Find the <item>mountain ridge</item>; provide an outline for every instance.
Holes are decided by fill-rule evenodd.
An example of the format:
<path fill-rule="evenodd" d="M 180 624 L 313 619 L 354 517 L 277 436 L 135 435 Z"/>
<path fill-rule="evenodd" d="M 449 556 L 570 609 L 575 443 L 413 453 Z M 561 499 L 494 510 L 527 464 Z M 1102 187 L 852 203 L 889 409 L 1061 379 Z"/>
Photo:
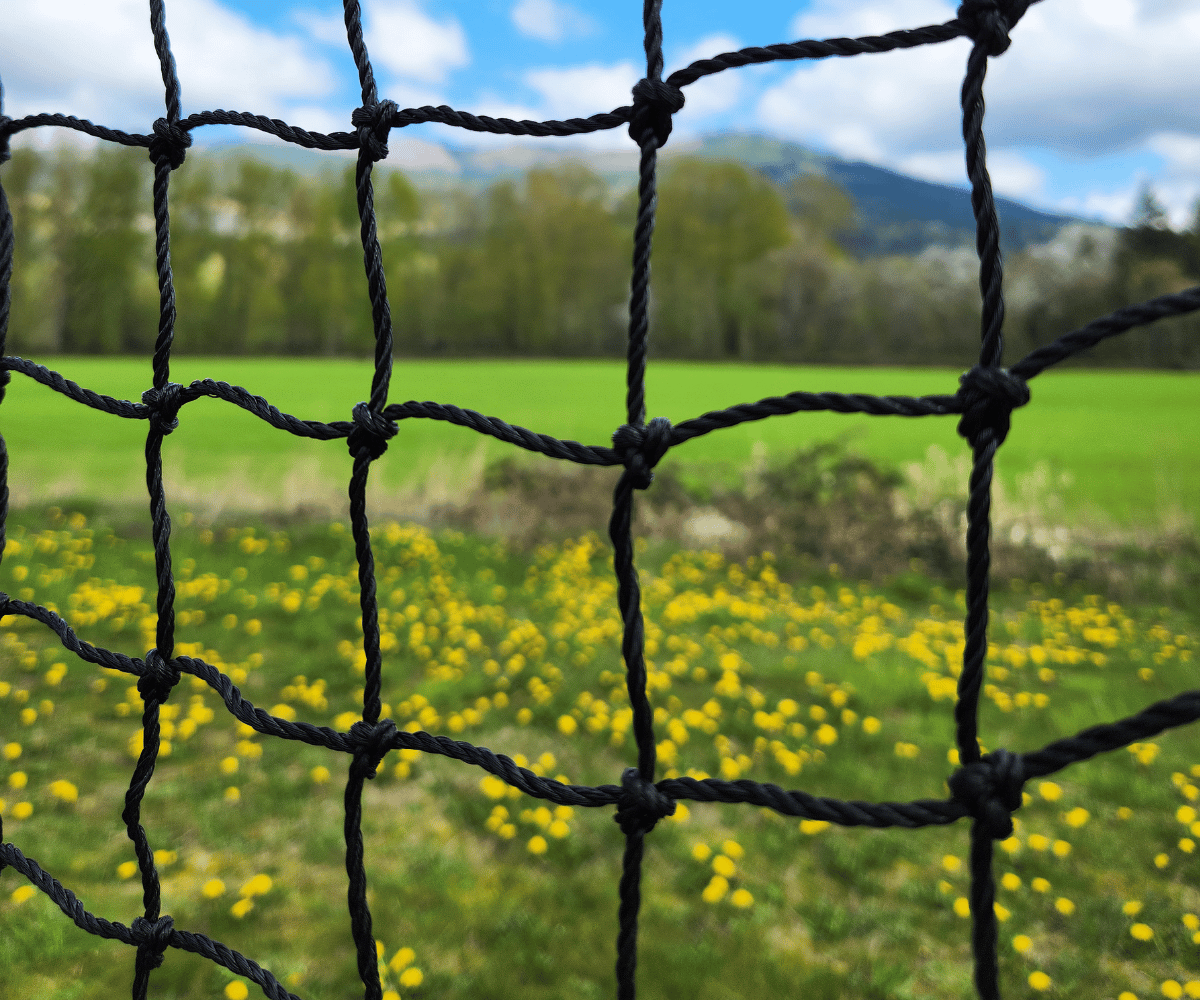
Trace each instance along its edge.
<path fill-rule="evenodd" d="M 757 171 L 783 188 L 796 177 L 815 174 L 832 180 L 851 194 L 857 208 L 858 228 L 843 239 L 847 249 L 859 255 L 914 254 L 933 246 L 954 248 L 975 246 L 975 223 L 967 188 L 924 180 L 866 162 L 847 160 L 785 140 L 754 133 L 726 132 L 668 146 L 661 153 L 664 167 L 685 156 L 732 160 Z M 476 192 L 502 180 L 517 180 L 532 168 L 579 160 L 604 179 L 615 195 L 635 188 L 639 158 L 636 149 L 584 149 L 568 141 L 481 147 L 454 147 L 416 138 L 392 136 L 389 160 L 378 162 L 377 171 L 402 170 L 418 190 L 442 192 L 459 187 Z M 1010 253 L 1052 241 L 1068 224 L 1104 225 L 1100 221 L 1036 209 L 1009 198 L 995 198 L 1001 226 L 1001 249 Z M 354 153 L 329 154 L 291 145 L 234 144 L 208 147 L 205 152 L 227 162 L 246 156 L 307 175 L 324 173 L 353 161 Z"/>

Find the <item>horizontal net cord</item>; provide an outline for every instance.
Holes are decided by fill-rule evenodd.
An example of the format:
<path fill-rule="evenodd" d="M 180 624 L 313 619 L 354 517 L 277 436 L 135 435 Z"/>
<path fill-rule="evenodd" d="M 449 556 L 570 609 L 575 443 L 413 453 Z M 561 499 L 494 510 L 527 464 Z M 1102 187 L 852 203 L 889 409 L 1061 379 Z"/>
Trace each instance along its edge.
<path fill-rule="evenodd" d="M 798 391 L 703 413 L 671 427 L 670 447 L 714 431 L 769 417 L 819 411 L 905 417 L 961 415 L 971 404 L 971 394 L 962 388 L 955 394 L 934 394 L 921 397 Z M 1129 329 L 1200 310 L 1200 286 L 1121 308 L 1030 352 L 1007 371 L 1027 382 L 1055 364 Z M 582 464 L 608 466 L 622 464 L 622 458 L 611 448 L 584 445 L 570 439 L 560 439 L 453 405 L 414 400 L 386 406 L 381 415 L 392 421 L 415 418 L 435 419 L 463 426 L 533 452 Z M 208 378 L 177 386 L 171 401 L 172 412 L 197 399 L 206 397 L 226 400 L 257 416 L 273 426 L 299 436 L 325 440 L 347 437 L 355 427 L 354 422 L 305 420 L 279 410 L 262 397 L 225 382 Z M 90 390 L 35 362 L 13 356 L 0 357 L 0 371 L 16 371 L 80 403 L 117 416 L 133 419 L 150 419 L 155 409 L 149 405 L 118 399 Z"/>
<path fill-rule="evenodd" d="M 540 123 L 478 117 L 446 107 L 400 110 L 392 101 L 380 101 L 363 34 L 358 0 L 343 0 L 347 37 L 361 84 L 362 106 L 350 116 L 357 131 L 322 135 L 249 113 L 217 111 L 182 118 L 181 90 L 167 32 L 164 0 L 149 0 L 150 21 L 164 85 L 166 116 L 154 122 L 152 135 L 132 135 L 62 115 L 33 115 L 15 122 L 0 115 L 0 162 L 8 158 L 9 136 L 36 126 L 66 126 L 115 142 L 148 148 L 154 167 L 155 252 L 161 311 L 151 384 L 140 404 L 102 396 L 22 358 L 0 362 L 0 397 L 14 369 L 97 410 L 148 421 L 146 476 L 153 533 L 158 612 L 155 647 L 140 660 L 82 643 L 62 618 L 39 605 L 3 598 L 0 611 L 40 621 L 83 660 L 137 675 L 143 701 L 143 746 L 125 798 L 123 821 L 137 856 L 145 911 L 119 939 L 136 948 L 133 996 L 141 1000 L 168 947 L 194 951 L 257 982 L 268 996 L 292 996 L 254 963 L 208 938 L 175 929 L 170 916 L 160 916 L 159 877 L 139 809 L 160 752 L 159 710 L 185 672 L 203 679 L 220 694 L 231 714 L 261 732 L 351 754 L 344 818 L 349 912 L 360 977 L 369 1000 L 382 997 L 366 894 L 366 863 L 361 827 L 363 785 L 391 749 L 415 749 L 476 765 L 537 798 L 586 806 L 612 806 L 626 840 L 619 890 L 616 974 L 618 998 L 634 997 L 643 840 L 679 800 L 741 802 L 846 825 L 922 827 L 972 817 L 970 854 L 972 943 L 977 993 L 986 1000 L 999 997 L 992 841 L 1009 836 L 1025 781 L 1200 717 L 1200 692 L 1187 692 L 1118 722 L 1095 726 L 1032 753 L 982 752 L 977 739 L 977 711 L 987 648 L 990 502 L 994 458 L 1009 430 L 1011 410 L 1029 403 L 1028 380 L 1055 362 L 1137 325 L 1200 309 L 1200 288 L 1126 307 L 1036 350 L 1008 370 L 1001 368 L 1004 310 L 998 219 L 986 165 L 983 88 L 988 62 L 1009 48 L 1009 33 L 1031 5 L 1029 0 L 965 0 L 947 24 L 876 36 L 745 49 L 696 62 L 663 81 L 661 0 L 643 0 L 646 75 L 634 88 L 632 105 L 585 119 Z M 948 777 L 951 799 L 879 804 L 819 798 L 767 784 L 681 778 L 656 781 L 654 725 L 646 688 L 644 629 L 631 529 L 633 492 L 651 486 L 654 467 L 673 445 L 716 429 L 770 416 L 816 410 L 905 416 L 960 415 L 958 430 L 973 451 L 968 503 L 966 640 L 954 711 L 960 767 Z M 963 134 L 980 263 L 981 322 L 979 363 L 964 374 L 954 395 L 913 397 L 798 392 L 703 415 L 673 427 L 661 417 L 645 424 L 650 265 L 656 203 L 657 152 L 667 141 L 687 83 L 729 68 L 774 60 L 860 55 L 965 37 L 973 41 L 961 93 Z M 609 526 L 623 627 L 622 648 L 638 758 L 616 785 L 572 786 L 545 779 L 484 748 L 421 732 L 399 732 L 391 719 L 380 720 L 383 667 L 371 536 L 365 506 L 370 467 L 398 432 L 396 421 L 412 417 L 447 420 L 543 454 L 583 464 L 622 465 Z M 611 450 L 565 442 L 452 406 L 433 403 L 387 404 L 394 354 L 390 311 L 373 204 L 372 166 L 386 155 L 389 129 L 427 121 L 504 134 L 565 135 L 627 125 L 641 152 L 631 282 L 625 425 L 615 431 Z M 175 594 L 161 449 L 184 404 L 205 395 L 224 399 L 293 434 L 326 440 L 344 437 L 353 460 L 348 505 L 358 566 L 365 666 L 362 719 L 345 732 L 275 718 L 245 700 L 229 678 L 201 660 L 174 656 Z M 169 182 L 192 142 L 191 130 L 203 124 L 241 124 L 314 148 L 359 150 L 354 183 L 376 348 L 370 399 L 353 407 L 353 421 L 301 421 L 239 387 L 207 378 L 183 387 L 169 380 L 176 307 L 170 260 Z M 0 864 L 21 871 L 75 920 L 95 921 L 74 895 L 11 845 L 0 843 Z M 0 354 L 10 314 L 13 220 L 0 187 Z M 0 554 L 7 520 L 7 449 L 0 437 Z"/>
<path fill-rule="evenodd" d="M 786 791 L 773 784 L 739 780 L 677 778 L 660 780 L 655 787 L 673 799 L 756 804 L 789 816 L 831 821 L 842 825 L 901 826 L 912 827 L 953 822 L 970 814 L 955 800 L 919 800 L 909 803 L 848 801 L 812 796 L 799 790 Z M 1048 776 L 1070 765 L 1200 719 L 1200 689 L 1154 703 L 1131 717 L 1090 727 L 1038 750 L 1019 753 L 1026 781 Z M 388 737 L 385 751 L 412 749 L 473 764 L 533 797 L 564 805 L 598 807 L 617 803 L 621 786 L 572 786 L 541 776 L 484 747 L 419 730 L 414 732 L 396 731 Z M 352 754 L 370 742 L 367 735 L 283 719 L 253 705 L 226 674 L 197 657 L 177 657 L 173 661 L 183 673 L 202 679 L 220 696 L 232 715 L 260 733 Z M 145 660 L 100 651 L 78 640 L 73 630 L 61 618 L 43 608 L 0 595 L 0 615 L 21 614 L 47 624 L 59 634 L 65 647 L 91 662 L 143 678 L 149 671 Z M 915 823 L 922 809 L 931 818 Z"/>

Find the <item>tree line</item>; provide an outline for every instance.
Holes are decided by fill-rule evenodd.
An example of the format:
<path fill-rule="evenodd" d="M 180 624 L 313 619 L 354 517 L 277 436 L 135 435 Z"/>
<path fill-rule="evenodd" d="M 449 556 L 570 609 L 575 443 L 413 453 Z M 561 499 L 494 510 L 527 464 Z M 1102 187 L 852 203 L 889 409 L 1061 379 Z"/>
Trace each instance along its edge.
<path fill-rule="evenodd" d="M 652 263 L 651 352 L 659 357 L 792 363 L 966 365 L 979 338 L 979 290 L 969 251 L 924 253 L 913 257 L 857 257 L 845 248 L 858 222 L 851 196 L 826 178 L 807 174 L 782 187 L 737 163 L 681 158 L 661 176 Z M 582 163 L 565 163 L 473 191 L 418 192 L 400 171 L 376 172 L 375 201 L 398 354 L 409 356 L 521 356 L 616 357 L 624 355 L 635 194 L 616 194 Z M 309 176 L 249 159 L 225 165 L 194 151 L 171 178 L 171 248 L 178 312 L 175 349 L 182 353 L 370 356 L 373 340 L 351 165 L 339 173 Z M 151 167 L 143 151 L 104 147 L 93 152 L 16 150 L 0 176 L 14 214 L 16 241 L 9 353 L 145 354 L 156 340 L 158 303 L 150 197 Z M 1200 216 L 1188 231 L 1174 231 L 1148 188 L 1133 220 L 1108 240 L 1090 233 L 1010 256 L 1005 262 L 1008 311 L 1005 329 L 1010 359 L 1123 305 L 1200 282 Z M 1200 319 L 1184 317 L 1106 343 L 1080 363 L 1182 368 L 1200 367 Z"/>

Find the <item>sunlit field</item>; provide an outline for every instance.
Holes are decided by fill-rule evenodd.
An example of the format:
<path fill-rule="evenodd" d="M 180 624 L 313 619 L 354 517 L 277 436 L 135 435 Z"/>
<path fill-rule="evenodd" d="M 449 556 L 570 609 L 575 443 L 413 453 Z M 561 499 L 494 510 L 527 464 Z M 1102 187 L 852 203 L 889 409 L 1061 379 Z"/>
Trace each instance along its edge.
<path fill-rule="evenodd" d="M 962 649 L 962 594 L 934 588 L 924 600 L 839 579 L 784 582 L 767 553 L 734 565 L 713 552 L 641 551 L 649 675 L 662 775 L 756 779 L 841 799 L 897 801 L 948 796 L 945 780 L 954 769 L 953 710 Z M 972 995 L 967 822 L 915 831 L 841 828 L 747 807 L 690 803 L 648 836 L 637 978 L 641 997 L 956 998 Z M 611 997 L 622 837 L 610 811 L 547 807 L 464 763 L 408 751 L 389 753 L 364 795 L 365 867 L 387 997 Z M 609 548 L 594 534 L 522 555 L 494 542 L 379 520 L 374 527 L 384 652 L 384 711 L 400 726 L 483 744 L 538 773 L 577 783 L 615 783 L 635 757 Z M 1200 758 L 1186 728 L 1028 783 L 1012 837 L 996 846 L 1000 979 L 1005 997 L 1200 997 L 1200 895 L 1195 855 L 1200 832 Z M 302 997 L 348 997 L 360 992 L 347 913 L 341 800 L 349 759 L 262 735 L 234 720 L 211 689 L 186 675 L 162 711 L 164 747 L 141 812 L 163 879 L 163 908 L 180 928 L 204 933 L 258 961 Z M 270 529 L 176 514 L 174 541 L 178 620 L 176 652 L 218 665 L 254 704 L 278 716 L 346 730 L 360 716 L 363 663 L 354 546 L 341 520 Z M 77 893 L 89 911 L 127 924 L 142 912 L 135 859 L 119 816 L 142 736 L 135 678 L 83 664 L 42 627 L 11 616 L 0 621 L 0 798 L 5 837 Z M 997 599 L 979 729 L 983 747 L 1027 751 L 1194 687 L 1195 619 L 1176 611 L 1120 607 L 1097 594 L 1058 595 L 1019 585 Z M 57 609 L 85 640 L 139 657 L 154 644 L 154 563 L 147 530 L 117 533 L 68 509 L 12 516 L 0 590 Z M 88 936 L 11 870 L 0 875 L 0 967 L 18 997 L 109 998 L 129 991 L 133 950 Z M 170 950 L 150 989 L 159 998 L 247 996 L 244 985 L 216 965 Z"/>
<path fill-rule="evenodd" d="M 1195 373 L 1118 371 L 1050 371 L 1031 382 L 1032 402 L 1013 414 L 1013 429 L 999 455 L 996 474 L 1011 496 L 1052 502 L 1063 519 L 1155 528 L 1193 522 L 1200 500 L 1198 377 Z M 224 402 L 204 398 L 185 407 L 163 450 L 169 500 L 212 511 L 285 511 L 317 505 L 332 516 L 344 510 L 350 462 L 344 443 L 299 440 Z M 145 504 L 144 453 L 146 423 L 99 414 L 19 375 L 10 384 L 0 423 L 12 457 L 10 485 L 16 504 L 82 499 L 107 504 Z M 448 402 L 558 437 L 604 446 L 624 419 L 624 366 L 618 362 L 572 361 L 396 361 L 389 399 Z M 676 466 L 691 481 L 736 480 L 752 457 L 781 463 L 805 446 L 846 434 L 849 448 L 895 470 L 921 463 L 923 480 L 970 454 L 953 417 L 910 419 L 814 413 L 766 419 L 703 436 L 671 451 L 662 466 Z M 798 390 L 917 395 L 957 391 L 959 371 L 875 368 L 807 368 L 654 362 L 647 377 L 648 417 L 664 416 L 677 423 L 708 411 Z M 410 420 L 372 470 L 371 503 L 401 520 L 427 504 L 451 502 L 478 479 L 485 464 L 519 450 L 465 428 L 430 420 Z M 348 420 L 353 406 L 368 395 L 372 369 L 366 360 L 185 358 L 172 360 L 172 379 L 183 382 L 206 377 L 238 384 L 303 419 Z M 88 388 L 123 399 L 140 400 L 152 377 L 147 359 L 48 357 L 36 359 Z"/>

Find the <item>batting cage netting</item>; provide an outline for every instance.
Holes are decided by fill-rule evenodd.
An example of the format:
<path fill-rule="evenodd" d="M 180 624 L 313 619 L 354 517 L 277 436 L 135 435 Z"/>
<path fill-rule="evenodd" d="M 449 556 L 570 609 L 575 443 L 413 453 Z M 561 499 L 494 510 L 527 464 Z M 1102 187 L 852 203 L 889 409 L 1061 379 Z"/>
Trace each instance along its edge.
<path fill-rule="evenodd" d="M 488 118 L 445 107 L 402 108 L 378 94 L 356 0 L 344 0 L 344 20 L 363 95 L 348 132 L 315 133 L 248 112 L 206 111 L 182 117 L 181 89 L 167 31 L 165 0 L 149 0 L 150 20 L 165 89 L 165 113 L 146 134 L 130 134 L 53 112 L 0 121 L 0 162 L 9 158 L 9 140 L 22 131 L 47 126 L 73 129 L 108 142 L 147 148 L 154 167 L 153 206 L 160 312 L 152 382 L 138 403 L 101 395 L 21 357 L 3 356 L 4 385 L 14 371 L 101 413 L 148 422 L 145 452 L 157 586 L 157 641 L 142 658 L 84 643 L 61 616 L 41 605 L 0 594 L 0 614 L 40 622 L 82 661 L 134 675 L 144 703 L 143 745 L 127 791 L 122 819 L 135 846 L 145 909 L 129 926 L 90 913 L 67 887 L 11 842 L 0 843 L 0 868 L 12 868 L 55 902 L 79 928 L 135 949 L 132 995 L 141 1000 L 170 948 L 193 952 L 255 982 L 273 999 L 294 996 L 269 971 L 218 941 L 178 926 L 160 910 L 159 872 L 139 811 L 160 755 L 160 711 L 185 673 L 199 679 L 220 696 L 231 715 L 259 733 L 324 748 L 349 760 L 343 817 L 349 913 L 366 998 L 382 997 L 361 828 L 363 787 L 388 752 L 402 750 L 449 757 L 481 769 L 528 795 L 556 805 L 613 810 L 626 842 L 619 888 L 616 973 L 618 998 L 634 997 L 644 843 L 658 822 L 684 801 L 752 804 L 788 816 L 852 826 L 920 828 L 970 818 L 970 905 L 976 988 L 983 999 L 999 998 L 993 842 L 1010 837 L 1025 782 L 1200 718 L 1200 690 L 1184 693 L 1036 750 L 980 752 L 976 715 L 988 651 L 990 491 L 995 457 L 1009 430 L 1012 410 L 1030 403 L 1030 382 L 1047 368 L 1129 328 L 1200 309 L 1200 287 L 1129 306 L 1066 334 L 1008 367 L 1002 367 L 1004 304 L 998 218 L 986 163 L 983 86 L 990 59 L 1002 56 L 1031 0 L 963 0 L 954 19 L 942 24 L 854 39 L 840 38 L 754 47 L 701 59 L 664 79 L 661 0 L 644 0 L 645 77 L 634 86 L 632 104 L 586 118 L 539 122 Z M 644 625 L 631 524 L 634 491 L 650 487 L 655 466 L 671 448 L 704 434 L 744 422 L 819 410 L 896 417 L 954 417 L 973 454 L 968 503 L 965 645 L 954 710 L 959 766 L 949 777 L 950 798 L 875 803 L 824 798 L 748 780 L 657 778 L 655 717 L 647 694 Z M 646 422 L 645 380 L 658 152 L 667 142 L 688 85 L 711 75 L 769 61 L 854 57 L 944 42 L 965 36 L 973 42 L 961 90 L 962 132 L 976 225 L 982 312 L 980 353 L 954 393 L 918 397 L 796 392 L 703 414 L 673 426 L 661 417 Z M 381 650 L 376 569 L 366 511 L 368 474 L 405 419 L 446 420 L 542 455 L 583 465 L 622 466 L 609 522 L 623 631 L 622 650 L 638 756 L 613 784 L 586 787 L 550 780 L 482 747 L 421 731 L 404 731 L 382 713 L 381 688 L 386 659 Z M 445 403 L 388 403 L 395 344 L 373 202 L 372 166 L 387 156 L 390 130 L 427 121 L 486 133 L 560 137 L 625 127 L 641 150 L 629 313 L 626 422 L 613 433 L 611 448 L 561 440 Z M 187 404 L 206 396 L 226 401 L 293 435 L 320 440 L 344 440 L 353 459 L 348 503 L 358 564 L 365 677 L 360 719 L 343 731 L 278 717 L 246 701 L 231 678 L 200 658 L 176 655 L 171 529 L 160 450 Z M 177 308 L 171 268 L 169 198 L 172 171 L 184 163 L 194 130 L 210 124 L 253 128 L 307 148 L 358 151 L 355 177 L 365 270 L 374 326 L 375 366 L 368 399 L 355 406 L 349 420 L 327 423 L 297 418 L 239 387 L 208 378 L 181 385 L 169 377 Z M 9 319 L 14 245 L 13 217 L 0 188 L 0 342 Z M 0 440 L 0 551 L 8 508 L 8 451 Z M 45 428 L 47 448 L 59 428 Z"/>

